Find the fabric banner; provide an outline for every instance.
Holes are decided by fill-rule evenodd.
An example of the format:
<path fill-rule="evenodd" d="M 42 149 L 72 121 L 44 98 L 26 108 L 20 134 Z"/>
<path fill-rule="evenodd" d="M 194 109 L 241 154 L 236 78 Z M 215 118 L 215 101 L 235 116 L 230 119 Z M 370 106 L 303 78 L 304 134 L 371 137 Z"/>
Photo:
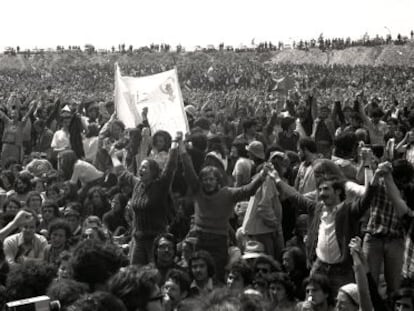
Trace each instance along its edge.
<path fill-rule="evenodd" d="M 153 133 L 159 130 L 164 130 L 170 133 L 173 138 L 178 130 L 186 134 L 189 130 L 188 123 L 184 109 L 184 106 L 176 69 L 144 77 L 135 77 L 121 76 L 119 65 L 115 64 L 115 107 L 118 119 L 122 121 L 126 126 L 126 128 L 134 128 L 142 122 L 141 113 L 144 107 L 148 107 L 148 119 Z"/>

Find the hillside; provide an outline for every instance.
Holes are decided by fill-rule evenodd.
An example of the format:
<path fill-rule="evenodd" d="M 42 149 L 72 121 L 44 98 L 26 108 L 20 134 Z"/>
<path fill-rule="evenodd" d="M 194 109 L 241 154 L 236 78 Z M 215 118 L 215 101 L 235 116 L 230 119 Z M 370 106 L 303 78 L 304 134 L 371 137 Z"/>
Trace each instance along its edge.
<path fill-rule="evenodd" d="M 285 50 L 277 53 L 272 57 L 272 62 L 277 63 L 287 63 L 300 64 L 307 63 L 323 65 L 331 65 L 335 64 L 356 66 L 354 65 L 381 66 L 401 66 L 414 67 L 414 43 L 412 42 L 405 45 L 391 45 L 371 47 L 354 47 L 343 50 L 338 50 L 323 52 L 317 48 L 309 51 L 291 50 Z"/>
<path fill-rule="evenodd" d="M 45 52 L 43 55 L 32 55 L 29 59 L 21 55 L 14 56 L 4 55 L 0 55 L 0 71 L 6 69 L 15 69 L 22 70 L 42 68 L 47 69 L 71 66 L 80 66 L 97 64 L 102 65 L 112 64 L 115 62 L 122 64 L 127 64 L 136 62 L 161 63 L 167 64 L 187 62 L 207 61 L 217 59 L 225 63 L 230 63 L 234 60 L 241 61 L 250 60 L 254 60 L 260 63 L 268 62 L 275 63 L 309 64 L 327 65 L 340 64 L 340 65 L 395 66 L 414 67 L 414 41 L 404 45 L 390 45 L 371 47 L 354 47 L 343 50 L 336 50 L 324 52 L 318 49 L 313 49 L 309 51 L 305 51 L 289 49 L 273 52 L 260 53 L 250 52 L 241 53 L 229 52 L 195 52 L 183 53 L 179 55 L 172 53 L 154 53 L 144 52 L 132 55 L 122 54 L 97 54 L 89 55 L 85 53 L 74 52 L 56 53 Z"/>

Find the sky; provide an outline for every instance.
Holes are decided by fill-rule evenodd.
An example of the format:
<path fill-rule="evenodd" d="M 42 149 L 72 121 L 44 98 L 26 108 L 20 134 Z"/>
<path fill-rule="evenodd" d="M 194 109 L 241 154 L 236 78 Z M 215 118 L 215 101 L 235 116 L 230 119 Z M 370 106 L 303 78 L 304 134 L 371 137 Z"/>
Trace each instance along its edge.
<path fill-rule="evenodd" d="M 86 0 L 0 0 L 0 48 L 19 45 L 21 49 L 32 48 L 54 48 L 58 45 L 78 45 L 82 47 L 88 43 L 96 47 L 109 49 L 122 43 L 136 47 L 163 42 L 174 45 L 181 44 L 189 49 L 197 45 L 204 46 L 209 44 L 218 45 L 221 41 L 228 45 L 238 46 L 242 44 L 249 45 L 255 37 L 255 43 L 266 41 L 290 43 L 294 40 L 316 38 L 322 33 L 327 37 L 350 37 L 354 39 L 360 38 L 367 32 L 370 36 L 381 35 L 385 37 L 390 32 L 394 38 L 398 33 L 409 36 L 410 31 L 414 29 L 414 0 L 283 0 L 210 0 L 206 1 L 192 0 L 102 0 L 98 1 Z"/>

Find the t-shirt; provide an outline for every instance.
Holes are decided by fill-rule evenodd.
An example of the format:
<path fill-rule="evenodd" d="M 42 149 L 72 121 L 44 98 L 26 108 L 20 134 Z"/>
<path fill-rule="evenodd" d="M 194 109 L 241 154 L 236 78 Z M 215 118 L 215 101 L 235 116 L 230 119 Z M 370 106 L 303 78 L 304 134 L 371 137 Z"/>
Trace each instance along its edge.
<path fill-rule="evenodd" d="M 97 137 L 84 138 L 83 141 L 83 146 L 85 154 L 85 159 L 90 162 L 92 163 L 95 161 L 97 152 L 98 150 L 99 137 L 95 136 Z"/>
<path fill-rule="evenodd" d="M 63 130 L 59 130 L 54 133 L 53 138 L 51 143 L 51 147 L 55 150 L 58 151 L 62 151 L 71 148 L 70 139 L 69 133 Z"/>
<path fill-rule="evenodd" d="M 76 184 L 79 180 L 81 182 L 82 186 L 86 185 L 88 183 L 96 180 L 100 178 L 105 174 L 94 167 L 93 165 L 85 161 L 81 160 L 77 160 L 74 166 L 71 182 Z"/>

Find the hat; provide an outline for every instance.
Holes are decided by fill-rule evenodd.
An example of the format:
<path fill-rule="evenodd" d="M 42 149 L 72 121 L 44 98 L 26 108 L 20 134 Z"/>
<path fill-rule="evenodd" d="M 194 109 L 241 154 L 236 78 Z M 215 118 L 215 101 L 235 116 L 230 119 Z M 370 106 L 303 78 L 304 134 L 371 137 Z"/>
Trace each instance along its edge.
<path fill-rule="evenodd" d="M 286 159 L 286 157 L 287 157 L 285 153 L 280 151 L 274 151 L 270 153 L 269 161 L 272 161 L 273 158 L 278 157 L 282 159 Z"/>
<path fill-rule="evenodd" d="M 359 306 L 360 304 L 359 296 L 358 291 L 357 285 L 354 283 L 349 283 L 339 288 L 339 292 L 340 291 L 346 294 L 352 301 L 355 305 Z"/>
<path fill-rule="evenodd" d="M 65 105 L 63 109 L 61 110 L 60 115 L 62 117 L 71 117 L 72 113 L 71 110 L 68 105 Z"/>
<path fill-rule="evenodd" d="M 195 117 L 196 113 L 196 108 L 192 105 L 188 105 L 184 107 L 185 112 L 189 115 L 193 117 Z"/>
<path fill-rule="evenodd" d="M 80 215 L 80 213 L 75 209 L 71 207 L 66 208 L 63 212 L 63 213 L 65 217 L 70 216 L 75 216 L 79 217 Z"/>
<path fill-rule="evenodd" d="M 256 157 L 263 160 L 265 159 L 265 156 L 264 147 L 262 143 L 258 141 L 252 141 L 246 148 L 247 151 L 250 152 Z"/>
<path fill-rule="evenodd" d="M 254 259 L 264 255 L 264 247 L 262 243 L 256 241 L 250 240 L 252 241 L 247 241 L 245 248 L 244 253 L 242 257 L 244 259 Z"/>

